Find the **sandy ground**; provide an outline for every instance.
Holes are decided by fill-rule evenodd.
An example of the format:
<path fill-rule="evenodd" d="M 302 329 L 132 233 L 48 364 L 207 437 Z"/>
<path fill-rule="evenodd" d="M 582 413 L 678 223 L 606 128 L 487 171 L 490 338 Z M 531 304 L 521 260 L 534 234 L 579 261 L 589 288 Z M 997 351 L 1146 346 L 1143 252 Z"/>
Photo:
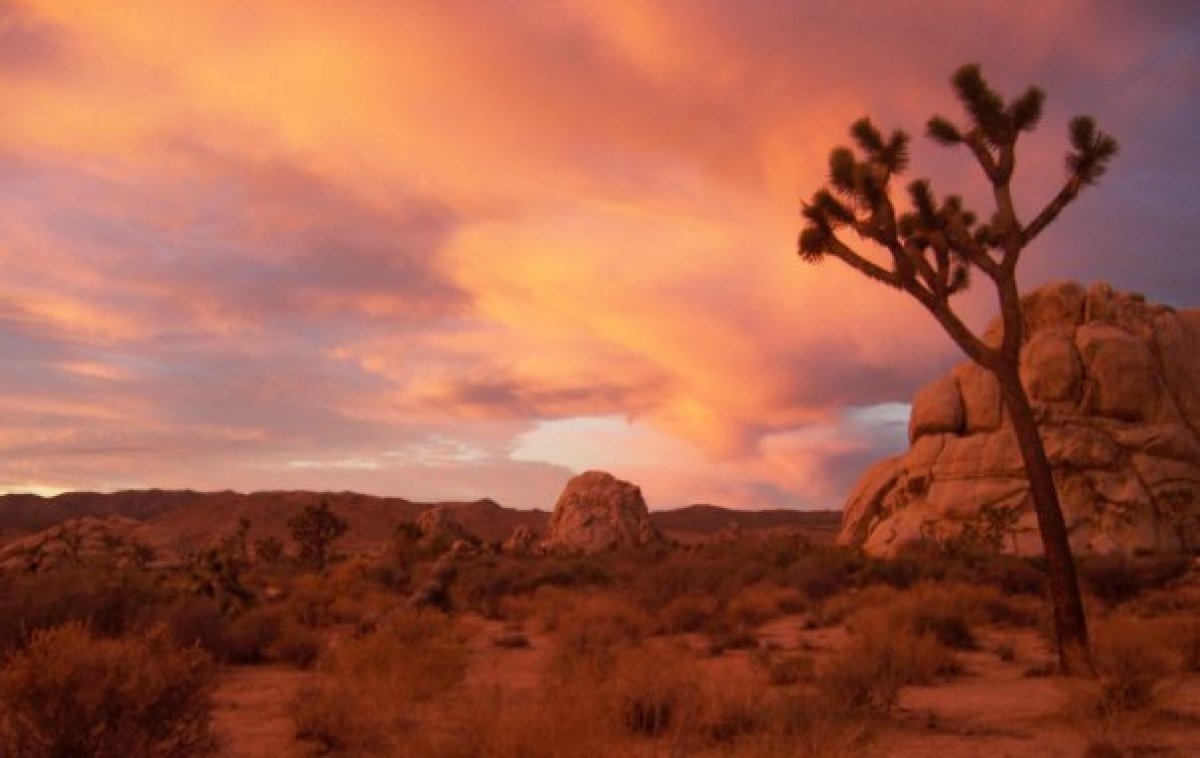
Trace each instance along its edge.
<path fill-rule="evenodd" d="M 1080 758 L 1091 743 L 1109 736 L 1125 748 L 1129 756 L 1200 756 L 1200 676 L 1181 677 L 1167 685 L 1160 715 L 1105 724 L 1070 716 L 1072 699 L 1082 683 L 1057 677 L 1027 676 L 1026 672 L 1050 661 L 1050 653 L 1032 631 L 1019 631 L 988 631 L 979 650 L 962 654 L 963 674 L 941 684 L 905 688 L 896 709 L 875 734 L 870 751 L 871 755 L 946 758 L 954 756 L 1066 756 Z M 277 666 L 231 667 L 224 672 L 216 697 L 215 727 L 222 741 L 221 755 L 284 758 L 309 754 L 307 746 L 294 738 L 285 705 L 308 674 Z M 527 696 L 536 690 L 552 639 L 545 634 L 529 633 L 530 648 L 503 648 L 492 644 L 503 628 L 499 623 L 476 620 L 472 646 L 475 659 L 464 687 L 499 689 L 509 698 Z M 800 617 L 786 617 L 763 626 L 759 639 L 785 650 L 803 649 L 816 654 L 837 648 L 846 637 L 842 629 L 804 630 Z M 710 660 L 714 674 L 750 665 L 745 654 L 734 652 Z M 1014 660 L 1004 661 L 994 651 L 1001 641 L 1015 646 Z"/>
<path fill-rule="evenodd" d="M 214 729 L 220 741 L 219 755 L 231 758 L 289 758 L 311 754 L 306 746 L 294 738 L 294 729 L 287 712 L 287 703 L 293 699 L 300 684 L 309 674 L 286 667 L 274 666 L 240 666 L 227 668 L 222 676 L 215 696 Z"/>

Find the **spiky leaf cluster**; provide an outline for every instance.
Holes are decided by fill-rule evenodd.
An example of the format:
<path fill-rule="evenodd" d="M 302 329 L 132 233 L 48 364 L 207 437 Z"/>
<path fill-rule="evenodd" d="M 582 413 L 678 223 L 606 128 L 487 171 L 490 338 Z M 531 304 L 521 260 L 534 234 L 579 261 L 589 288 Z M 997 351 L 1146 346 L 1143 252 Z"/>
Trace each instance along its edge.
<path fill-rule="evenodd" d="M 1118 151 L 1118 144 L 1113 137 L 1097 129 L 1093 118 L 1089 116 L 1077 116 L 1070 122 L 1069 135 L 1073 150 L 1066 155 L 1065 164 L 1069 175 L 1079 177 L 1079 181 L 1084 185 L 1094 184 L 1106 172 L 1108 164 Z"/>
<path fill-rule="evenodd" d="M 1095 183 L 1117 151 L 1117 141 L 1097 129 L 1091 117 L 1079 116 L 1070 123 L 1071 150 L 1065 159 L 1069 175 L 1061 191 L 1028 226 L 1021 226 L 1008 188 L 1015 165 L 1015 145 L 1020 134 L 1034 130 L 1040 122 L 1046 95 L 1034 86 L 1008 102 L 990 87 L 975 63 L 957 69 L 950 81 L 969 118 L 965 127 L 942 116 L 933 116 L 927 123 L 927 136 L 943 145 L 967 145 L 994 187 L 997 211 L 983 224 L 954 194 L 938 201 L 927 179 L 914 180 L 907 187 L 911 210 L 897 217 L 890 195 L 890 180 L 906 171 L 909 161 L 909 136 L 898 129 L 887 137 L 866 117 L 855 122 L 848 131 L 857 150 L 841 145 L 830 153 L 828 184 L 801 206 L 804 225 L 799 238 L 799 254 L 807 262 L 818 262 L 827 254 L 835 255 L 868 276 L 926 297 L 941 300 L 967 287 L 973 267 L 993 278 L 1010 275 L 1020 251 L 1071 202 L 1083 186 Z M 847 247 L 837 232 L 847 228 L 887 249 L 892 259 L 890 269 L 876 264 Z"/>

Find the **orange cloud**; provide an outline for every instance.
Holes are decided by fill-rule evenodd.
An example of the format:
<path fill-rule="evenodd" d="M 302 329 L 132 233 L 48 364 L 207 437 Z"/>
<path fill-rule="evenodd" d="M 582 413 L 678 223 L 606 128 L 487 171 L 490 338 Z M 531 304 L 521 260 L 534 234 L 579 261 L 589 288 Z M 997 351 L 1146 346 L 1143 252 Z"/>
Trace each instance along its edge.
<path fill-rule="evenodd" d="M 1005 90 L 1042 82 L 1051 94 L 1045 130 L 1025 146 L 1019 203 L 1034 208 L 1058 182 L 1062 125 L 1078 108 L 1093 109 L 1122 139 L 1134 172 L 1085 198 L 1087 223 L 1064 217 L 1028 267 L 1030 283 L 1061 275 L 1110 277 L 1170 300 L 1195 290 L 1197 271 L 1168 260 L 1171 246 L 1200 232 L 1187 208 L 1200 168 L 1185 149 L 1195 117 L 1195 12 L 1158 3 L 1138 11 L 1079 3 L 926 3 L 903 12 L 862 1 L 831 8 L 794 2 L 534 0 L 420 3 L 0 2 L 0 84 L 7 92 L 0 136 L 0 338 L 7 350 L 0 386 L 20 421 L 0 443 L 0 486 L 342 486 L 407 495 L 476 492 L 543 506 L 558 477 L 596 457 L 640 480 L 659 506 L 703 499 L 749 505 L 835 505 L 857 466 L 902 442 L 894 412 L 922 379 L 956 358 L 949 342 L 916 306 L 833 265 L 806 269 L 791 254 L 799 199 L 823 182 L 825 154 L 864 111 L 917 132 L 929 112 L 956 113 L 944 78 L 958 63 L 979 59 Z M 916 143 L 913 161 L 943 189 L 986 196 L 966 157 Z M 569 461 L 528 442 L 565 429 L 573 434 Z M 991 304 L 975 294 L 962 304 L 975 324 L 987 319 Z M 1140 252 L 1155 234 L 1165 251 Z"/>

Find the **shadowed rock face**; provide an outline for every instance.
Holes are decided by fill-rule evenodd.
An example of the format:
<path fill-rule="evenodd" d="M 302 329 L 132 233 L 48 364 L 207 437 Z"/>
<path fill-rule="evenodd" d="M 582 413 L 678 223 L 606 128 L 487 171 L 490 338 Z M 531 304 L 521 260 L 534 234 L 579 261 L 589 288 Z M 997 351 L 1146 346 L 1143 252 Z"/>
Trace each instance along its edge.
<path fill-rule="evenodd" d="M 589 471 L 571 479 L 557 501 L 550 523 L 549 535 L 545 543 L 546 550 L 557 551 L 594 553 L 621 547 L 642 546 L 662 542 L 662 537 L 650 520 L 647 508 L 639 488 L 603 472 Z"/>
<path fill-rule="evenodd" d="M 1086 290 L 1077 283 L 1056 283 L 1033 292 L 1021 301 L 1028 332 L 1021 356 L 1021 376 L 1038 417 L 1074 549 L 1079 552 L 1179 551 L 1200 548 L 1200 311 L 1176 311 L 1099 283 Z M 964 533 L 986 536 L 1004 550 L 1027 555 L 1042 551 L 1020 453 L 994 378 L 968 361 L 925 386 L 915 395 L 909 430 L 911 446 L 905 454 L 878 463 L 866 472 L 846 502 L 839 543 L 862 545 L 868 553 L 885 556 L 925 539 L 951 539 Z M 994 340 L 999 328 L 993 325 L 986 338 Z"/>

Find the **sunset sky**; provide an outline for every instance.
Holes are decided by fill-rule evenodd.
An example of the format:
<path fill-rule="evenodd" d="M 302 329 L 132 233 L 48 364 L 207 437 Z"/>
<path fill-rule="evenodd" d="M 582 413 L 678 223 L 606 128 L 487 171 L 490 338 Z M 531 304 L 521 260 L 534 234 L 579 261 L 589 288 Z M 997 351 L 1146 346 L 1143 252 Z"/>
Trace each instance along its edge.
<path fill-rule="evenodd" d="M 352 490 L 426 500 L 490 497 L 513 507 L 550 507 L 569 475 L 597 467 L 640 484 L 653 509 L 704 501 L 739 508 L 836 508 L 866 464 L 904 448 L 909 398 L 919 385 L 961 358 L 917 305 L 836 265 L 804 266 L 795 255 L 799 200 L 823 183 L 826 155 L 860 114 L 914 133 L 913 174 L 932 176 L 936 189 L 980 197 L 983 185 L 967 154 L 936 147 L 920 136 L 932 112 L 961 118 L 947 81 L 956 66 L 973 61 L 1009 96 L 1037 83 L 1050 95 L 1041 130 L 1023 139 L 1016 183 L 1018 207 L 1029 218 L 1057 189 L 1070 116 L 1090 112 L 1123 146 L 1109 174 L 1044 235 L 1022 264 L 1025 289 L 1053 279 L 1103 280 L 1179 307 L 1200 305 L 1200 4 L 1185 2 L 649 0 L 42 1 L 0 0 L 0 492 L 141 488 Z M 960 303 L 976 326 L 991 316 L 990 292 L 978 289 Z"/>

